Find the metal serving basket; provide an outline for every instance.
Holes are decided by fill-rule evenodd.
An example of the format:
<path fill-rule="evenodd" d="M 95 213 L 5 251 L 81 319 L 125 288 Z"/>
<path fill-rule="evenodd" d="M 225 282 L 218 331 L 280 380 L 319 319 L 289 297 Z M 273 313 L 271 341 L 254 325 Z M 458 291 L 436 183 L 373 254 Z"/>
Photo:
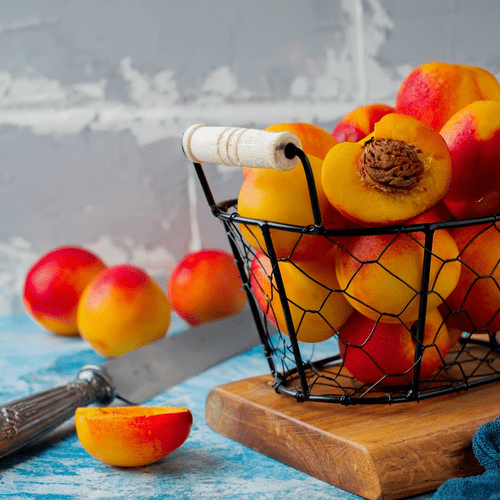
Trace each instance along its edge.
<path fill-rule="evenodd" d="M 247 129 L 195 125 L 187 130 L 183 139 L 183 150 L 193 164 L 212 213 L 223 225 L 236 261 L 270 370 L 275 391 L 293 396 L 299 401 L 312 401 L 347 405 L 356 404 L 388 404 L 413 401 L 465 390 L 481 385 L 495 382 L 500 379 L 500 347 L 496 333 L 487 329 L 462 333 L 460 340 L 447 353 L 431 376 L 422 381 L 420 375 L 424 343 L 430 267 L 433 254 L 433 238 L 436 233 L 453 227 L 483 224 L 500 228 L 497 215 L 480 219 L 393 226 L 365 229 L 325 229 L 321 218 L 316 189 L 310 163 L 292 134 L 266 132 Z M 413 366 L 402 375 L 408 382 L 398 386 L 388 384 L 385 376 L 374 382 L 362 383 L 349 373 L 339 352 L 339 340 L 342 336 L 342 326 L 338 331 L 333 331 L 330 339 L 316 343 L 305 343 L 297 340 L 301 324 L 294 324 L 290 310 L 291 302 L 281 276 L 278 262 L 293 262 L 293 252 L 286 258 L 276 258 L 272 229 L 296 233 L 299 239 L 307 235 L 316 235 L 334 242 L 341 236 L 358 236 L 374 234 L 411 235 L 419 234 L 424 243 L 423 250 L 421 289 L 416 291 L 419 303 L 419 317 L 411 331 L 415 344 Z M 308 226 L 299 226 L 243 217 L 238 213 L 237 198 L 216 203 L 201 163 L 211 163 L 251 167 L 272 163 L 278 168 L 287 162 L 294 162 L 297 168 L 303 168 L 307 180 L 314 223 Z M 287 335 L 280 331 L 259 304 L 252 286 L 252 261 L 261 253 L 269 259 L 273 284 L 271 293 L 279 297 L 287 328 Z M 262 235 L 263 244 L 260 248 L 250 245 L 241 232 L 242 226 Z M 344 289 L 330 289 L 331 293 L 349 293 Z M 321 310 L 315 311 L 303 309 L 306 314 L 321 314 Z M 293 303 L 294 308 L 302 305 Z"/>

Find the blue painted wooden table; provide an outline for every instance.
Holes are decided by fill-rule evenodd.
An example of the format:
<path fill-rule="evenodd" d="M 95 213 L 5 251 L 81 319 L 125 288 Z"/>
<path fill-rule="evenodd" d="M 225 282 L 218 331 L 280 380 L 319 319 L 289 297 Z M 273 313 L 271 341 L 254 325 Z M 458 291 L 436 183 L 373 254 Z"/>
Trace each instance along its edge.
<path fill-rule="evenodd" d="M 212 387 L 267 373 L 268 366 L 260 347 L 255 347 L 157 396 L 147 403 L 152 406 L 185 406 L 193 412 L 194 422 L 190 436 L 183 446 L 164 459 L 152 465 L 133 469 L 122 469 L 106 465 L 93 458 L 82 448 L 74 431 L 74 424 L 70 421 L 35 446 L 0 460 L 0 498 L 25 499 L 109 499 L 113 498 L 142 499 L 168 498 L 183 499 L 262 499 L 313 500 L 330 499 L 354 500 L 360 498 L 307 475 L 256 452 L 213 431 L 205 422 L 205 399 Z M 105 359 L 94 352 L 83 339 L 61 337 L 46 331 L 26 316 L 0 317 L 0 404 L 74 380 L 80 367 L 86 364 L 99 364 Z M 174 318 L 169 333 L 176 333 L 185 327 L 179 319 Z M 430 499 L 432 494 L 413 498 Z"/>

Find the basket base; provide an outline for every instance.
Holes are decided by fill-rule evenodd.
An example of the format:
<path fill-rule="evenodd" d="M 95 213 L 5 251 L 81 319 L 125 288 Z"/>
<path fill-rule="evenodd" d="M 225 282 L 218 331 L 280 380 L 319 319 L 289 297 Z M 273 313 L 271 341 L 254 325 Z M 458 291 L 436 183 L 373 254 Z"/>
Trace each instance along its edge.
<path fill-rule="evenodd" d="M 368 499 L 397 499 L 434 490 L 450 478 L 482 474 L 483 470 L 475 458 L 471 445 L 473 436 L 479 427 L 500 415 L 500 387 L 496 382 L 462 392 L 408 403 L 345 406 L 337 404 L 310 402 L 300 403 L 290 396 L 276 393 L 272 387 L 272 375 L 262 375 L 215 388 L 209 393 L 206 403 L 206 417 L 208 425 L 217 432 L 270 457 L 335 486 Z"/>

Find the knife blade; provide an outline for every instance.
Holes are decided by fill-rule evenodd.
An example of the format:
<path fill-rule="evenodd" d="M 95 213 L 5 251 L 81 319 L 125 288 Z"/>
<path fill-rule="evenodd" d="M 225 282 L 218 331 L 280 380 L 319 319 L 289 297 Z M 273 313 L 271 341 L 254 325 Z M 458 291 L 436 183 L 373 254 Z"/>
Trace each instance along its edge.
<path fill-rule="evenodd" d="M 119 357 L 110 359 L 99 366 L 88 365 L 81 368 L 76 379 L 67 384 L 14 401 L 0 407 L 0 458 L 35 442 L 73 416 L 77 407 L 93 404 L 109 405 L 117 398 L 128 404 L 142 404 L 158 394 L 189 378 L 194 376 L 219 363 L 256 345 L 259 341 L 251 310 L 248 306 L 242 313 L 193 327 L 184 332 L 167 336 Z"/>

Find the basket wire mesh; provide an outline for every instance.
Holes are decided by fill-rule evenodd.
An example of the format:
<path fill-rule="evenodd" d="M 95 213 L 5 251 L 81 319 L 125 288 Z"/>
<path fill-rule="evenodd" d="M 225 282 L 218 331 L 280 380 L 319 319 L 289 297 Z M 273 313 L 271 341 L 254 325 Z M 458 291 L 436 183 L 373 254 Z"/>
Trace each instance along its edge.
<path fill-rule="evenodd" d="M 428 296 L 436 292 L 430 288 L 430 273 L 431 259 L 440 257 L 433 253 L 434 236 L 437 232 L 455 227 L 474 225 L 485 225 L 486 229 L 500 230 L 497 216 L 466 220 L 389 226 L 372 228 L 338 229 L 324 229 L 312 170 L 307 157 L 301 150 L 290 144 L 286 152 L 289 157 L 298 156 L 307 180 L 314 223 L 308 226 L 299 226 L 271 221 L 242 217 L 237 210 L 237 198 L 216 203 L 201 163 L 194 163 L 194 167 L 211 211 L 222 223 L 237 264 L 253 315 L 264 353 L 274 380 L 273 386 L 276 391 L 295 397 L 297 401 L 312 401 L 347 405 L 358 404 L 388 404 L 413 401 L 460 391 L 500 380 L 500 346 L 496 332 L 488 330 L 488 326 L 463 333 L 458 343 L 441 358 L 439 367 L 426 379 L 420 380 L 423 353 L 429 349 L 437 349 L 434 343 L 424 342 Z M 288 262 L 300 268 L 300 263 L 294 263 L 293 250 L 286 258 L 277 258 L 273 238 L 274 230 L 297 233 L 297 245 L 302 238 L 312 235 L 327 238 L 338 246 L 340 251 L 349 252 L 336 240 L 346 236 L 392 235 L 391 242 L 406 235 L 423 247 L 421 288 L 414 291 L 414 300 L 420 301 L 418 318 L 410 332 L 414 341 L 414 362 L 410 369 L 400 375 L 406 383 L 391 386 L 391 377 L 382 373 L 379 380 L 368 383 L 360 382 L 346 369 L 344 359 L 339 353 L 339 344 L 342 340 L 342 327 L 330 339 L 314 344 L 297 341 L 297 335 L 301 325 L 292 319 L 291 307 L 300 308 L 302 304 L 290 301 L 280 271 L 280 263 Z M 257 262 L 262 254 L 269 260 L 271 272 L 267 277 L 272 285 L 266 311 L 256 300 L 256 280 L 252 280 L 252 262 Z M 286 332 L 280 330 L 273 318 L 273 300 L 279 298 L 286 325 Z M 262 236 L 265 245 L 259 246 L 242 235 L 241 227 L 254 234 Z M 349 294 L 349 286 L 342 289 L 327 289 L 330 294 Z M 315 310 L 302 309 L 302 314 L 322 315 L 321 307 Z M 449 309 L 443 316 L 443 324 L 448 314 L 460 312 Z M 360 265 L 382 265 L 375 260 Z M 482 276 L 476 273 L 478 279 L 488 278 L 495 280 L 493 276 Z"/>

